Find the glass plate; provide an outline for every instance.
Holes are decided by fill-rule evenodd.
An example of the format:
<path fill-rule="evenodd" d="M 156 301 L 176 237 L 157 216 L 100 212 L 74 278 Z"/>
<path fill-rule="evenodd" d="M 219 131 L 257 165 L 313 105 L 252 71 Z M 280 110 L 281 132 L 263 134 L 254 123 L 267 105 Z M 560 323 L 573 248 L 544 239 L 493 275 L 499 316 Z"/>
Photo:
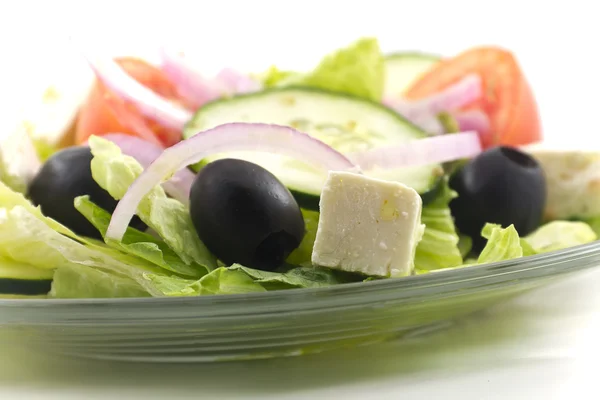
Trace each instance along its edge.
<path fill-rule="evenodd" d="M 450 321 L 574 272 L 600 265 L 600 241 L 561 251 L 504 262 L 403 278 L 356 283 L 317 289 L 300 289 L 240 295 L 169 298 L 56 300 L 0 300 L 0 327 L 18 342 L 40 350 L 88 358 L 141 361 L 184 362 L 208 362 L 299 355 L 402 338 L 446 326 Z"/>

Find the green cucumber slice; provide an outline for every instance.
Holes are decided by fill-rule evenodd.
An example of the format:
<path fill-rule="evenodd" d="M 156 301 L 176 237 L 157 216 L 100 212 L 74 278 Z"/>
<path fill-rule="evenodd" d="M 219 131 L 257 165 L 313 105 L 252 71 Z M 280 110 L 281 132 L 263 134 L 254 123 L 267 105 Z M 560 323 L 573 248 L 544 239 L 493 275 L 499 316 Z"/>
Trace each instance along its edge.
<path fill-rule="evenodd" d="M 426 137 L 426 133 L 392 110 L 378 103 L 344 94 L 305 87 L 276 88 L 216 101 L 206 105 L 198 111 L 184 129 L 184 137 L 188 138 L 199 132 L 222 124 L 234 122 L 255 122 L 270 123 L 290 126 L 307 133 L 325 142 L 343 153 L 355 152 Z M 219 158 L 240 158 L 260 165 L 274 173 L 292 192 L 302 207 L 318 210 L 318 200 L 327 175 L 325 171 L 301 161 L 278 155 L 253 152 L 234 152 L 212 156 L 202 161 L 198 167 Z M 406 168 L 365 172 L 370 176 L 402 182 L 423 194 L 431 192 L 440 182 L 439 177 L 443 175 L 443 168 L 438 164 Z"/>
<path fill-rule="evenodd" d="M 45 295 L 50 291 L 54 270 L 45 270 L 26 265 L 14 264 L 11 262 L 0 259 L 0 295 Z"/>
<path fill-rule="evenodd" d="M 440 57 L 436 55 L 416 52 L 400 52 L 390 54 L 385 57 L 386 79 L 385 90 L 387 96 L 400 97 L 411 85 L 434 65 L 440 61 Z"/>

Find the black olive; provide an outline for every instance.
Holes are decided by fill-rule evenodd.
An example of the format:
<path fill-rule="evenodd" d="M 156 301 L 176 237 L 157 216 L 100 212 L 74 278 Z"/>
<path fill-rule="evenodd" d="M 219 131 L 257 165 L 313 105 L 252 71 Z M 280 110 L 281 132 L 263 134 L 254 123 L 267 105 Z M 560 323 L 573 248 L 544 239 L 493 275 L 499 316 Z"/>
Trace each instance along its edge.
<path fill-rule="evenodd" d="M 459 231 L 472 237 L 475 250 L 481 250 L 486 241 L 481 236 L 481 230 L 487 222 L 499 224 L 505 227 L 513 224 L 521 236 L 527 235 L 540 226 L 546 201 L 546 183 L 545 176 L 541 167 L 534 158 L 516 149 L 508 147 L 495 147 L 482 153 L 467 163 L 450 178 L 450 187 L 458 193 L 458 197 L 450 202 L 451 211 Z"/>
<path fill-rule="evenodd" d="M 227 264 L 239 263 L 248 267 L 266 270 L 273 270 L 283 263 L 289 254 L 300 244 L 305 232 L 304 222 L 299 206 L 290 192 L 272 173 L 257 165 L 246 161 L 234 159 L 223 159 L 213 162 L 201 169 L 194 181 L 190 194 L 190 213 L 193 223 L 200 238 L 214 255 Z"/>
<path fill-rule="evenodd" d="M 90 163 L 93 157 L 89 147 L 80 147 L 72 147 L 59 151 L 49 158 L 29 185 L 28 190 L 28 196 L 33 203 L 40 206 L 43 214 L 56 220 L 80 235 L 101 239 L 100 232 L 74 208 L 74 199 L 82 195 L 89 195 L 92 202 L 112 213 L 118 202 L 112 197 L 95 182 L 92 176 Z M 137 218 L 133 218 L 131 225 L 141 230 L 147 227 Z"/>

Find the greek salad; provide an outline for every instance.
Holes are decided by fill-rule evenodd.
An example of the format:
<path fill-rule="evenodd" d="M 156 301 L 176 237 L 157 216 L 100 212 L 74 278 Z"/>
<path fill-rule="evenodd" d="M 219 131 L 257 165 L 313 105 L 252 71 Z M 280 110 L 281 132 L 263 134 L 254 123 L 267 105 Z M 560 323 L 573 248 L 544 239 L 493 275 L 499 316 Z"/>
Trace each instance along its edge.
<path fill-rule="evenodd" d="M 226 68 L 213 76 L 204 75 L 184 53 L 162 47 L 158 65 L 134 57 L 108 58 L 84 54 L 95 78 L 80 99 L 54 89 L 45 96 L 45 108 L 64 120 L 58 135 L 38 135 L 40 121 L 24 121 L 20 128 L 3 136 L 0 153 L 0 297 L 99 298 L 218 295 L 318 287 L 447 271 L 554 251 L 595 241 L 600 224 L 600 153 L 546 149 L 534 95 L 513 53 L 499 47 L 478 47 L 450 57 L 411 51 L 384 55 L 376 38 L 362 38 L 326 56 L 309 71 L 283 70 L 275 66 L 253 73 Z"/>

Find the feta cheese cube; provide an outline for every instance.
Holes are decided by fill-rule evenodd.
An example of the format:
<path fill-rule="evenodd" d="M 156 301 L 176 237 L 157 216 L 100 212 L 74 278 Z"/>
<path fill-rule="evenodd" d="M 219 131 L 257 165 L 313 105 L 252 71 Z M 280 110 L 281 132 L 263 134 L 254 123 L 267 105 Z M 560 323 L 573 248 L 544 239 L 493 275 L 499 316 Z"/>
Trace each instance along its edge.
<path fill-rule="evenodd" d="M 421 198 L 415 190 L 400 183 L 372 178 L 355 173 L 330 171 L 322 193 L 320 201 L 320 217 L 312 257 L 313 264 L 372 276 L 393 277 L 410 275 L 414 267 L 414 256 L 416 247 L 422 236 L 424 227 L 420 222 L 422 205 Z"/>
<path fill-rule="evenodd" d="M 576 150 L 539 147 L 531 147 L 526 149 L 540 164 L 546 176 L 547 186 L 547 198 L 544 216 L 546 220 L 578 218 L 588 218 L 600 215 L 600 151 L 594 150 Z"/>

